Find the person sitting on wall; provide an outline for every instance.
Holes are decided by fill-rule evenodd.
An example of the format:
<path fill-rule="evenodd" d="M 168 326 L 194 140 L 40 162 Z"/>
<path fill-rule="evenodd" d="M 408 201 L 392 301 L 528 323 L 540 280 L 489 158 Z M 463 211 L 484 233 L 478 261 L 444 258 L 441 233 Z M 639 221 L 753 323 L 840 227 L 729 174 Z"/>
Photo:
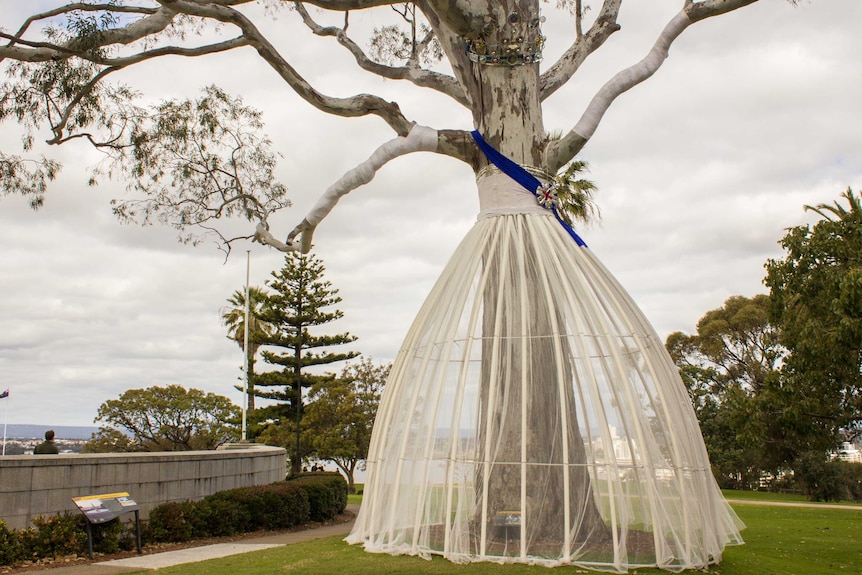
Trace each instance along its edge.
<path fill-rule="evenodd" d="M 45 432 L 45 441 L 37 445 L 34 449 L 34 454 L 59 454 L 59 448 L 55 445 L 54 440 L 55 433 L 52 429 Z"/>

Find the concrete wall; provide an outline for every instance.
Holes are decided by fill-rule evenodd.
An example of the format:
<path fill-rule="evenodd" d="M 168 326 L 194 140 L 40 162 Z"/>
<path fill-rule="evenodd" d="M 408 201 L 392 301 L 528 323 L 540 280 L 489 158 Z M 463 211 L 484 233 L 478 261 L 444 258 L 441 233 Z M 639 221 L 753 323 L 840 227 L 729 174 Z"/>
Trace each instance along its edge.
<path fill-rule="evenodd" d="M 73 497 L 121 492 L 127 492 L 140 505 L 140 518 L 146 518 L 153 507 L 169 501 L 197 500 L 216 492 L 238 487 L 268 484 L 285 479 L 286 470 L 285 449 L 251 444 L 233 444 L 214 451 L 108 454 L 28 455 L 0 457 L 0 517 L 10 529 L 22 529 L 31 525 L 34 517 L 60 514 L 64 511 L 79 513 L 72 501 Z"/>

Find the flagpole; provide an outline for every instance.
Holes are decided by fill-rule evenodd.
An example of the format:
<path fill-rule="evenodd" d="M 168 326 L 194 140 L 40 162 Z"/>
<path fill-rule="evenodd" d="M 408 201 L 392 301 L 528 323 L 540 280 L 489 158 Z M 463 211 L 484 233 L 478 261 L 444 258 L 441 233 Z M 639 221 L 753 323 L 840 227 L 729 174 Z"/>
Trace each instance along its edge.
<path fill-rule="evenodd" d="M 244 375 L 243 396 L 241 441 L 247 441 L 247 414 L 248 398 L 249 376 L 249 334 L 250 294 L 249 282 L 250 268 L 250 250 L 247 250 L 247 263 L 245 291 L 245 310 L 244 333 Z"/>
<path fill-rule="evenodd" d="M 8 393 L 4 399 L 6 399 L 5 403 L 4 426 L 3 436 L 2 451 L 2 456 L 5 456 L 6 439 L 7 435 L 8 411 L 8 406 L 9 398 Z"/>

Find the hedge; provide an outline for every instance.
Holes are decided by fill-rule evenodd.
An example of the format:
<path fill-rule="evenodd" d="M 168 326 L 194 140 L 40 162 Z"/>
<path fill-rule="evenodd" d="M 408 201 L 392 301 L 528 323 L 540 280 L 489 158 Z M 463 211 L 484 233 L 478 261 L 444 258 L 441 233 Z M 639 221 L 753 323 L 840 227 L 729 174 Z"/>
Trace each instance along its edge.
<path fill-rule="evenodd" d="M 317 472 L 299 475 L 288 480 L 264 486 L 246 487 L 219 492 L 196 502 L 169 503 L 158 506 L 150 514 L 148 530 L 154 541 L 175 542 L 196 538 L 223 536 L 260 530 L 273 530 L 289 528 L 310 521 L 326 521 L 344 512 L 347 502 L 347 481 L 338 473 Z"/>
<path fill-rule="evenodd" d="M 270 485 L 239 488 L 213 494 L 199 501 L 168 502 L 154 507 L 143 526 L 142 537 L 144 543 L 165 542 L 181 542 L 199 538 L 226 536 L 252 531 L 285 529 L 311 521 L 326 521 L 344 512 L 347 499 L 347 483 L 339 473 L 309 473 Z M 0 519 L 0 565 L 16 565 L 25 561 L 37 561 L 44 558 L 87 554 L 86 518 L 80 514 L 63 513 L 57 516 L 35 518 L 32 527 L 13 531 Z M 95 552 L 104 554 L 135 548 L 134 523 L 114 521 L 93 526 Z"/>
<path fill-rule="evenodd" d="M 205 508 L 209 505 L 215 505 L 228 513 L 238 532 L 247 532 L 261 529 L 270 530 L 287 528 L 309 521 L 309 498 L 305 491 L 297 486 L 289 485 L 284 482 L 278 482 L 271 485 L 239 488 L 214 494 L 198 503 Z M 200 526 L 206 533 L 211 533 L 221 528 L 218 524 L 222 521 L 221 517 L 212 517 L 210 509 L 204 512 L 213 519 L 209 522 L 201 521 Z"/>
<path fill-rule="evenodd" d="M 347 482 L 341 474 L 336 472 L 314 472 L 296 475 L 288 479 L 288 483 L 302 487 L 308 495 L 310 507 L 310 520 L 315 521 L 325 521 L 344 512 L 347 504 L 348 488 Z"/>

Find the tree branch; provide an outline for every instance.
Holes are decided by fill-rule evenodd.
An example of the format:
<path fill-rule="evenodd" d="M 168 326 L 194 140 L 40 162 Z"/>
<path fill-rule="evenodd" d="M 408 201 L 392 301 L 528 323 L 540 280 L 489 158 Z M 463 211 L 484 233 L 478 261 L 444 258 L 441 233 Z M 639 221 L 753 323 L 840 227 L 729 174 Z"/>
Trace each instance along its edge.
<path fill-rule="evenodd" d="M 428 7 L 440 21 L 445 22 L 448 27 L 457 35 L 462 36 L 466 36 L 474 32 L 474 24 L 465 12 L 464 7 L 459 0 L 422 0 L 422 4 L 427 4 Z M 474 8 L 482 8 L 481 3 L 476 2 Z M 486 6 L 482 9 L 487 12 L 489 6 Z"/>
<path fill-rule="evenodd" d="M 756 2 L 759 0 L 704 0 L 696 3 L 692 0 L 686 0 L 683 9 L 692 23 L 711 17 L 721 15 L 734 10 Z M 795 3 L 795 0 L 790 1 Z"/>
<path fill-rule="evenodd" d="M 325 191 L 300 224 L 295 227 L 287 237 L 286 242 L 279 242 L 259 226 L 255 239 L 261 243 L 265 243 L 283 251 L 300 251 L 305 254 L 310 251 L 313 233 L 317 225 L 329 214 L 341 197 L 372 180 L 379 169 L 395 158 L 417 151 L 436 151 L 438 146 L 438 135 L 436 130 L 422 126 L 414 125 L 408 136 L 395 138 L 378 147 L 368 159 L 346 173 Z M 302 236 L 299 242 L 293 242 L 298 236 Z"/>
<path fill-rule="evenodd" d="M 100 60 L 92 60 L 98 63 L 118 67 L 124 67 L 158 57 L 169 55 L 188 57 L 196 57 L 218 53 L 250 45 L 244 37 L 240 36 L 232 39 L 217 43 L 200 46 L 192 48 L 172 46 L 168 46 L 138 53 L 127 57 L 107 58 Z"/>
<path fill-rule="evenodd" d="M 343 11 L 358 10 L 382 6 L 387 6 L 399 3 L 392 0 L 305 0 L 305 4 L 310 4 L 326 10 L 337 11 Z"/>
<path fill-rule="evenodd" d="M 421 68 L 415 56 L 410 60 L 406 66 L 397 67 L 385 65 L 372 61 L 356 43 L 346 35 L 346 28 L 331 27 L 322 27 L 314 21 L 305 8 L 302 2 L 294 2 L 297 10 L 306 25 L 315 35 L 335 37 L 340 45 L 346 48 L 353 56 L 359 67 L 366 71 L 387 79 L 406 80 L 417 86 L 432 89 L 448 96 L 466 107 L 469 103 L 463 88 L 453 77 Z M 421 44 L 427 44 L 431 38 L 427 38 Z"/>
<path fill-rule="evenodd" d="M 576 14 L 577 30 L 576 39 L 566 52 L 541 76 L 540 93 L 541 102 L 543 101 L 571 79 L 589 55 L 601 47 L 612 34 L 620 29 L 617 19 L 622 0 L 605 0 L 598 17 L 585 35 L 581 34 L 580 16 Z"/>
<path fill-rule="evenodd" d="M 38 50 L 38 56 L 36 50 L 30 51 L 30 58 L 23 60 L 33 63 L 42 62 L 60 57 L 71 57 L 75 56 L 97 64 L 119 68 L 124 67 L 154 58 L 169 55 L 174 55 L 188 57 L 195 57 L 222 52 L 249 45 L 247 40 L 241 36 L 226 41 L 191 48 L 187 47 L 167 46 L 151 50 L 147 50 L 128 56 L 113 58 L 100 56 L 87 52 L 70 48 L 66 46 L 43 42 L 30 41 L 21 39 L 16 40 L 17 44 Z M 0 32 L 0 38 L 13 38 L 10 35 Z M 43 51 L 51 51 L 53 56 L 45 57 Z M 0 48 L 1 53 L 4 48 Z"/>
<path fill-rule="evenodd" d="M 551 172 L 556 171 L 579 152 L 592 136 L 605 113 L 613 102 L 623 93 L 653 75 L 667 58 L 669 49 L 674 40 L 689 26 L 696 21 L 726 13 L 753 3 L 758 0 L 708 0 L 696 3 L 691 0 L 685 0 L 683 10 L 673 17 L 663 30 L 650 51 L 641 61 L 619 72 L 605 84 L 593 98 L 582 116 L 572 130 L 559 140 L 549 143 L 546 153 L 546 164 Z"/>
<path fill-rule="evenodd" d="M 369 94 L 359 94 L 349 98 L 333 98 L 320 93 L 292 68 L 250 20 L 231 6 L 246 3 L 251 0 L 224 0 L 217 2 L 198 0 L 158 0 L 162 7 L 144 17 L 121 28 L 101 30 L 85 48 L 77 38 L 62 43 L 32 42 L 20 38 L 21 33 L 15 36 L 4 34 L 0 36 L 9 39 L 8 45 L 0 47 L 0 61 L 7 57 L 20 61 L 35 63 L 76 56 L 93 63 L 120 68 L 163 55 L 199 56 L 250 45 L 254 47 L 265 61 L 283 78 L 300 97 L 324 112 L 346 117 L 354 117 L 372 114 L 379 116 L 399 135 L 406 135 L 412 125 L 401 112 L 397 104 Z M 178 14 L 211 19 L 236 26 L 243 32 L 240 37 L 216 44 L 194 48 L 164 47 L 118 58 L 108 58 L 96 48 L 119 44 L 128 44 L 164 31 L 171 25 Z M 421 85 L 436 86 L 444 93 L 458 94 L 453 85 L 447 87 L 441 79 L 429 74 L 415 74 L 415 81 Z M 63 10 L 41 13 L 40 18 L 72 11 L 68 6 Z M 378 2 L 368 3 L 349 3 L 351 7 L 382 5 Z M 21 28 L 26 31 L 31 22 Z"/>
<path fill-rule="evenodd" d="M 126 6 L 111 4 L 93 4 L 77 2 L 33 15 L 27 18 L 14 36 L 3 35 L 11 40 L 7 46 L 11 46 L 19 41 L 32 24 L 37 21 L 50 18 L 74 11 L 107 11 L 123 13 L 154 14 L 158 11 L 158 8 L 130 6 Z"/>
<path fill-rule="evenodd" d="M 396 102 L 388 102 L 379 97 L 367 94 L 360 94 L 347 98 L 337 98 L 324 95 L 316 90 L 285 60 L 274 46 L 265 38 L 254 24 L 243 14 L 229 7 L 210 4 L 203 6 L 191 0 L 158 0 L 180 13 L 209 18 L 238 26 L 249 45 L 255 48 L 259 54 L 299 96 L 315 107 L 324 112 L 345 117 L 358 117 L 371 114 L 379 116 L 399 135 L 407 135 L 412 124 L 403 116 Z"/>
<path fill-rule="evenodd" d="M 95 47 L 103 47 L 117 44 L 128 45 L 148 36 L 162 32 L 169 27 L 176 15 L 175 11 L 163 7 L 157 11 L 120 28 L 100 30 L 98 34 L 98 41 L 94 44 L 88 44 L 86 52 L 79 47 L 80 40 L 76 38 L 61 44 L 30 42 L 25 41 L 18 36 L 1 35 L 11 41 L 5 46 L 0 47 L 0 63 L 7 57 L 17 60 L 28 62 L 43 62 L 60 57 L 66 58 L 72 55 L 91 60 L 90 56 L 96 56 Z"/>
<path fill-rule="evenodd" d="M 437 153 L 448 156 L 466 163 L 472 167 L 474 171 L 479 169 L 484 156 L 476 145 L 469 131 L 461 130 L 437 130 L 438 138 Z"/>
<path fill-rule="evenodd" d="M 96 85 L 107 75 L 117 70 L 117 68 L 105 68 L 93 77 L 69 102 L 61 114 L 57 123 L 51 122 L 51 127 L 54 137 L 46 141 L 50 145 L 55 145 L 71 138 L 63 138 L 62 133 L 66 126 L 73 110 L 81 101 L 85 97 L 90 94 Z"/>

